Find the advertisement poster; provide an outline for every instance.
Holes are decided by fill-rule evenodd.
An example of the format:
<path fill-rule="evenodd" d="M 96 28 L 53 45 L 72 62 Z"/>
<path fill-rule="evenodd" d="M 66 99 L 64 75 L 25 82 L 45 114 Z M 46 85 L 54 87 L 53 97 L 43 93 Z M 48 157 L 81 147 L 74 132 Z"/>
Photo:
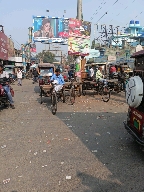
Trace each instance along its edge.
<path fill-rule="evenodd" d="M 57 42 L 61 43 L 66 39 L 68 39 L 68 31 L 69 19 L 61 18 L 51 17 L 53 18 L 46 17 L 40 16 L 42 17 L 37 16 L 36 18 L 34 15 L 33 20 L 33 41 L 36 42 L 48 41 L 49 42 Z"/>
<path fill-rule="evenodd" d="M 36 53 L 36 44 L 30 44 L 30 52 L 32 52 Z"/>
<path fill-rule="evenodd" d="M 81 21 L 77 19 L 70 18 L 69 21 L 69 37 L 73 36 L 78 37 L 87 38 L 85 37 L 90 37 L 91 33 L 91 23 L 87 21 Z"/>
<path fill-rule="evenodd" d="M 72 37 L 69 37 L 68 42 L 68 55 L 78 55 L 85 56 L 89 55 L 90 45 L 90 40 L 89 36 L 88 38 Z"/>
<path fill-rule="evenodd" d="M 0 59 L 4 60 L 8 60 L 8 46 L 7 37 L 4 33 L 0 31 Z"/>
<path fill-rule="evenodd" d="M 69 21 L 69 30 L 68 47 L 68 55 L 76 55 L 85 56 L 89 55 L 90 45 L 91 26 L 91 23 L 86 21 L 81 21 L 77 19 L 74 19 L 70 18 Z"/>

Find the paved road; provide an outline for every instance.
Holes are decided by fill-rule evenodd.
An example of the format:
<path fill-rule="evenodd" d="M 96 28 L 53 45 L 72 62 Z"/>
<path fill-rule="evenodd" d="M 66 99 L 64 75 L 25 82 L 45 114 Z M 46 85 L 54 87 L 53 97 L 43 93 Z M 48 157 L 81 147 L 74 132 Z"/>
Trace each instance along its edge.
<path fill-rule="evenodd" d="M 16 109 L 5 109 L 0 111 L 0 192 L 140 192 L 144 191 L 143 179 L 144 167 L 144 149 L 135 143 L 132 139 L 124 130 L 123 121 L 126 117 L 127 106 L 124 102 L 124 98 L 123 94 L 119 94 L 119 96 L 113 95 L 111 101 L 107 103 L 102 102 L 99 97 L 88 96 L 77 98 L 76 104 L 72 106 L 68 104 L 58 103 L 58 111 L 55 117 L 50 112 L 50 104 L 49 99 L 44 98 L 44 102 L 41 106 L 37 86 L 33 85 L 30 80 L 24 80 L 22 88 L 14 84 L 15 94 L 15 103 Z"/>

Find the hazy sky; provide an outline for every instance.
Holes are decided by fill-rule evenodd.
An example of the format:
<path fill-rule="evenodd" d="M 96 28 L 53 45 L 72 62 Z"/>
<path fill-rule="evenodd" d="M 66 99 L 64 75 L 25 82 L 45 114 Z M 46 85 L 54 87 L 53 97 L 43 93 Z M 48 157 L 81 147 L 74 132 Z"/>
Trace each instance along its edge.
<path fill-rule="evenodd" d="M 3 25 L 5 33 L 7 36 L 11 35 L 14 42 L 16 48 L 20 48 L 20 44 L 25 43 L 28 39 L 28 27 L 32 27 L 32 15 L 38 16 L 36 15 L 43 16 L 53 16 L 62 17 L 65 9 L 66 11 L 65 17 L 70 17 L 75 18 L 77 10 L 77 0 L 37 0 L 0 0 L 0 25 Z M 144 0 L 83 0 L 83 10 L 84 20 L 91 21 L 92 23 L 92 32 L 91 36 L 94 37 L 94 30 L 93 25 L 97 23 L 102 24 L 107 24 L 107 25 L 111 24 L 115 26 L 120 26 L 125 27 L 127 23 L 131 20 L 139 20 L 142 25 L 144 25 L 144 14 L 143 10 L 144 4 Z M 37 42 L 37 51 L 41 51 L 44 46 Z M 101 19 L 100 19 L 106 12 L 108 13 Z M 46 11 L 47 9 L 51 11 L 48 14 Z M 64 46 L 63 49 L 66 50 L 67 46 Z"/>

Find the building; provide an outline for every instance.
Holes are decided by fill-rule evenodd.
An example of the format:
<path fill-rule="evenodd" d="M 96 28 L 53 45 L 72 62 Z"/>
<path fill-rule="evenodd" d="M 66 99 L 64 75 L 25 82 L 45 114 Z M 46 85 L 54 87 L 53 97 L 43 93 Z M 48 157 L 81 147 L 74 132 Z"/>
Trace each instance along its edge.
<path fill-rule="evenodd" d="M 125 33 L 122 33 L 118 32 L 118 33 L 111 36 L 109 42 L 110 45 L 114 46 L 121 47 L 125 46 L 125 44 L 130 44 L 128 45 L 136 47 L 139 44 L 144 45 L 144 27 L 140 25 L 140 22 L 138 21 L 131 20 L 129 24 L 129 27 L 126 28 L 124 32 Z"/>

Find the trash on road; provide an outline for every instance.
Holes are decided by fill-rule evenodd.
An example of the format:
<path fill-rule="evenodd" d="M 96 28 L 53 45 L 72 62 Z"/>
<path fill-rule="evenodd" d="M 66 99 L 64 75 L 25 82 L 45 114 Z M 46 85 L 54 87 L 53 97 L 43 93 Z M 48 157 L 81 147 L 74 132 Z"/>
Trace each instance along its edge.
<path fill-rule="evenodd" d="M 7 147 L 5 146 L 7 145 L 5 145 L 1 146 L 2 149 Z"/>
<path fill-rule="evenodd" d="M 3 180 L 3 184 L 6 184 L 10 182 L 10 178 L 9 178 L 5 180 Z"/>
<path fill-rule="evenodd" d="M 92 150 L 92 153 L 96 153 L 98 151 L 96 150 Z"/>
<path fill-rule="evenodd" d="M 71 179 L 71 176 L 66 176 L 66 179 L 69 180 Z"/>

